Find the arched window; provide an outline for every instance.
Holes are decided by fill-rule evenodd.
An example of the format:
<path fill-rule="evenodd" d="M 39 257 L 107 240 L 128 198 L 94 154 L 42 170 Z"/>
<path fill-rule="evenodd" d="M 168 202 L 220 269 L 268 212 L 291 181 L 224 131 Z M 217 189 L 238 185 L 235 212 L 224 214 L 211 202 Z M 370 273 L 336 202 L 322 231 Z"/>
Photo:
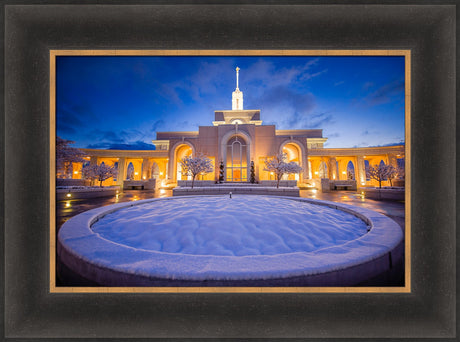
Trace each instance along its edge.
<path fill-rule="evenodd" d="M 134 167 L 131 161 L 128 165 L 127 170 L 127 180 L 131 180 L 134 179 Z"/>
<path fill-rule="evenodd" d="M 226 161 L 227 175 L 226 180 L 236 182 L 243 182 L 247 181 L 248 155 L 248 147 L 245 141 L 240 137 L 234 136 L 227 142 L 226 149 Z"/>
<path fill-rule="evenodd" d="M 383 167 L 386 165 L 384 161 L 382 159 L 379 164 L 380 167 L 384 166 Z M 383 179 L 381 180 L 387 180 L 387 177 L 382 177 Z"/>
<path fill-rule="evenodd" d="M 365 167 L 365 171 L 366 170 L 368 169 L 370 164 L 368 160 L 364 160 Z M 370 181 L 371 180 L 369 176 L 368 178 L 368 175 L 367 170 L 366 172 L 366 181 Z"/>
<path fill-rule="evenodd" d="M 354 165 L 352 161 L 349 161 L 347 165 L 347 179 L 350 180 L 355 180 L 355 172 Z"/>

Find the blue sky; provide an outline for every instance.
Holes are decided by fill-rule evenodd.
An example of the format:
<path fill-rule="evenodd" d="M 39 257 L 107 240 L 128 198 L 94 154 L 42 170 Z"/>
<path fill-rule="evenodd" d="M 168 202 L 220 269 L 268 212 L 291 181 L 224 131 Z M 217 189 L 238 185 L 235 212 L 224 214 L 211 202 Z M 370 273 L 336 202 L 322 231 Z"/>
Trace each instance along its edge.
<path fill-rule="evenodd" d="M 56 83 L 56 127 L 58 137 L 75 141 L 73 146 L 83 148 L 116 148 L 149 149 L 157 131 L 197 131 L 199 126 L 211 126 L 214 119 L 214 110 L 231 109 L 231 94 L 236 85 L 235 67 L 240 67 L 239 86 L 244 95 L 244 109 L 260 109 L 263 124 L 275 124 L 278 129 L 323 129 L 323 136 L 329 139 L 324 147 L 356 147 L 390 145 L 404 142 L 404 57 L 353 57 L 349 56 L 323 57 L 128 57 L 59 56 L 57 60 Z"/>

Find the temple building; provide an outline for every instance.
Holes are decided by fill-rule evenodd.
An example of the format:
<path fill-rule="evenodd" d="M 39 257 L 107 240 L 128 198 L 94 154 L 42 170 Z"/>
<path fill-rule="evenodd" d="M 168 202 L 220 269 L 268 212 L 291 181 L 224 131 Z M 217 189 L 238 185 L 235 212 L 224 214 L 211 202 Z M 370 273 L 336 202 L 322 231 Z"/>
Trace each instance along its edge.
<path fill-rule="evenodd" d="M 288 161 L 297 162 L 303 169 L 300 174 L 289 175 L 287 179 L 296 180 L 298 185 L 320 187 L 324 179 L 334 182 L 354 181 L 356 188 L 376 185 L 376 181 L 366 177 L 365 166 L 383 163 L 398 167 L 398 159 L 404 160 L 404 145 L 379 147 L 351 148 L 323 148 L 328 137 L 323 137 L 323 129 L 303 129 L 279 130 L 273 125 L 263 125 L 260 109 L 243 109 L 243 93 L 239 88 L 238 82 L 239 68 L 236 68 L 236 88 L 232 95 L 232 110 L 215 110 L 215 118 L 211 126 L 199 126 L 198 131 L 157 132 L 157 140 L 152 140 L 155 150 L 116 150 L 82 149 L 87 155 L 87 163 L 113 165 L 118 168 L 118 177 L 105 180 L 104 185 L 119 185 L 123 187 L 125 181 L 147 181 L 153 178 L 163 186 L 176 183 L 180 180 L 186 180 L 189 176 L 182 172 L 180 161 L 184 156 L 200 153 L 211 159 L 214 166 L 214 172 L 200 176 L 201 180 L 215 181 L 219 179 L 220 164 L 224 164 L 224 178 L 226 182 L 248 182 L 250 175 L 250 164 L 254 163 L 256 182 L 274 180 L 274 175 L 264 170 L 265 160 L 280 153 L 286 153 Z M 81 170 L 85 163 L 73 164 L 72 178 L 81 179 Z M 390 185 L 387 181 L 384 185 Z"/>

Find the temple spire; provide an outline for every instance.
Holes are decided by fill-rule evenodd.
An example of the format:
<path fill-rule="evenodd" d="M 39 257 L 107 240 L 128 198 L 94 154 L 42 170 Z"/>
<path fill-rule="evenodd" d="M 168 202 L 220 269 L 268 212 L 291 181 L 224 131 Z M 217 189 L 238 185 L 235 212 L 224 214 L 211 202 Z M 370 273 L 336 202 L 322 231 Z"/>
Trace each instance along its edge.
<path fill-rule="evenodd" d="M 238 67 L 236 67 L 236 88 L 234 92 L 232 94 L 232 110 L 243 110 L 243 94 L 239 89 L 239 72 L 240 68 Z"/>
<path fill-rule="evenodd" d="M 240 68 L 238 67 L 236 67 L 236 89 L 239 89 L 239 72 Z"/>

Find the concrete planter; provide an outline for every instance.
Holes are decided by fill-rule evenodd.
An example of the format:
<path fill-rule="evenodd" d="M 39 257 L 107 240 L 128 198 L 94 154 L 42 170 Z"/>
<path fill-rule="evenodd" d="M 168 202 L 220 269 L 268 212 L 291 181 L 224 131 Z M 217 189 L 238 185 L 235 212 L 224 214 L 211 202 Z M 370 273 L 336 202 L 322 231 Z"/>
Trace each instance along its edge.
<path fill-rule="evenodd" d="M 380 188 L 382 189 L 376 188 L 361 188 L 360 192 L 364 192 L 364 196 L 367 198 L 378 200 L 404 201 L 405 199 L 405 189 L 403 188 Z"/>
<path fill-rule="evenodd" d="M 57 178 L 56 181 L 56 186 L 90 186 L 90 180 L 82 179 L 69 179 Z"/>
<path fill-rule="evenodd" d="M 107 187 L 103 188 L 93 187 L 89 188 L 61 189 L 56 189 L 56 201 L 70 200 L 77 199 L 86 199 L 91 198 L 104 197 L 115 196 L 119 191 L 119 186 L 113 187 Z"/>

